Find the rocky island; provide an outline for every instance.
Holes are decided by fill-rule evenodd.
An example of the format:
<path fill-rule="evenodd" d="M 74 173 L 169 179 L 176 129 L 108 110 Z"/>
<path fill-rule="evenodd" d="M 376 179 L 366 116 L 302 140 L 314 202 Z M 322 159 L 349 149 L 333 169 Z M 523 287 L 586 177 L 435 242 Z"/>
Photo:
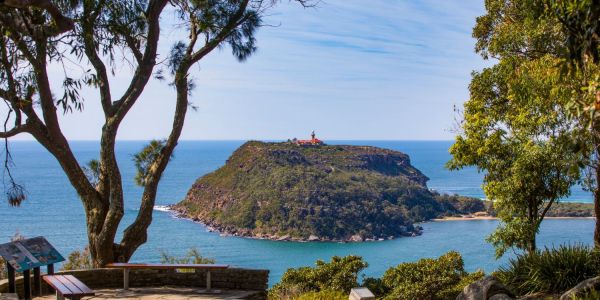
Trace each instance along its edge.
<path fill-rule="evenodd" d="M 408 155 L 397 151 L 367 146 L 327 146 L 313 136 L 313 140 L 276 143 L 250 141 L 238 148 L 221 168 L 198 179 L 188 192 L 184 200 L 172 207 L 179 215 L 206 224 L 210 229 L 229 235 L 279 240 L 330 241 L 356 241 L 389 239 L 397 237 L 419 235 L 422 229 L 413 223 L 449 215 L 464 214 L 485 210 L 485 206 L 479 199 L 456 196 L 441 195 L 428 189 L 426 183 L 429 179 L 411 164 Z"/>

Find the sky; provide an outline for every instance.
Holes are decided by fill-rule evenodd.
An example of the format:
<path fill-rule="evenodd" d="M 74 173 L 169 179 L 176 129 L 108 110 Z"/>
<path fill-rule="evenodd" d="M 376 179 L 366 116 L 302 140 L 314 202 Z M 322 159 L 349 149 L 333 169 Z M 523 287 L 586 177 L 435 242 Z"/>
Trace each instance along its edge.
<path fill-rule="evenodd" d="M 307 138 L 313 129 L 318 137 L 327 140 L 453 140 L 456 116 L 453 107 L 467 100 L 471 72 L 490 65 L 473 51 L 475 40 L 470 36 L 476 17 L 484 14 L 483 1 L 445 0 L 368 0 L 323 0 L 314 8 L 304 8 L 294 2 L 283 1 L 269 11 L 265 21 L 269 26 L 262 27 L 257 34 L 258 51 L 244 63 L 237 62 L 227 47 L 214 51 L 193 68 L 192 76 L 196 81 L 197 87 L 190 99 L 199 110 L 188 112 L 181 140 L 275 140 L 291 138 Z M 170 130 L 174 107 L 175 91 L 168 83 L 153 80 L 120 127 L 118 140 L 144 140 L 165 138 Z M 86 90 L 81 94 L 85 97 L 84 111 L 61 115 L 61 126 L 69 140 L 99 140 L 103 117 L 96 90 Z M 181 29 L 163 26 L 160 43 L 162 57 L 173 43 L 185 34 Z M 122 93 L 132 74 L 131 68 L 125 65 L 118 69 L 112 81 L 113 96 Z M 62 71 L 56 68 L 50 72 L 54 78 L 61 78 Z M 17 139 L 32 139 L 28 135 Z"/>

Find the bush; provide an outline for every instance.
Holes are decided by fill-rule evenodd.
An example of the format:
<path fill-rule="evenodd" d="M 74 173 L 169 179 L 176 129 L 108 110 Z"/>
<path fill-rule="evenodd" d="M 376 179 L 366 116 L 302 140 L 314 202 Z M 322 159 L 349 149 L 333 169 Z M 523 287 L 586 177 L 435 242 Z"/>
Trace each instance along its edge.
<path fill-rule="evenodd" d="M 351 255 L 344 257 L 333 256 L 330 262 L 326 262 L 319 260 L 316 263 L 316 267 L 302 267 L 295 269 L 288 269 L 283 275 L 280 283 L 277 283 L 269 292 L 269 298 L 276 299 L 295 299 L 299 296 L 311 292 L 323 292 L 327 291 L 331 292 L 335 291 L 343 293 L 347 296 L 351 289 L 358 286 L 358 274 L 369 265 L 359 256 L 355 256 Z"/>
<path fill-rule="evenodd" d="M 66 262 L 62 265 L 62 270 L 71 270 L 92 269 L 93 265 L 89 249 L 90 248 L 86 246 L 82 251 L 76 250 L 69 254 Z"/>
<path fill-rule="evenodd" d="M 382 296 L 388 294 L 390 291 L 388 287 L 384 285 L 384 284 L 381 278 L 374 278 L 368 277 L 363 280 L 363 286 L 368 288 L 374 295 L 378 296 Z"/>
<path fill-rule="evenodd" d="M 6 279 L 7 278 L 7 274 L 6 263 L 1 257 L 0 260 L 0 280 Z"/>
<path fill-rule="evenodd" d="M 480 271 L 470 274 L 464 271 L 464 265 L 463 260 L 459 253 L 451 251 L 436 259 L 422 259 L 413 263 L 403 263 L 389 269 L 385 273 L 381 280 L 382 286 L 378 287 L 375 285 L 380 292 L 382 291 L 386 294 L 379 296 L 385 299 L 455 299 L 465 286 L 474 281 L 482 278 L 484 274 Z"/>
<path fill-rule="evenodd" d="M 179 258 L 174 256 L 169 255 L 167 251 L 161 251 L 161 263 L 166 264 L 214 264 L 215 260 L 210 258 L 206 258 L 201 255 L 199 251 L 195 248 L 191 248 L 184 257 Z"/>
<path fill-rule="evenodd" d="M 600 275 L 600 256 L 598 251 L 583 245 L 578 244 L 576 245 L 562 245 L 557 248 L 548 249 L 520 255 L 515 259 L 511 259 L 506 267 L 499 268 L 495 275 L 508 287 L 514 292 L 520 295 L 535 293 L 561 293 L 573 287 L 583 280 Z"/>
<path fill-rule="evenodd" d="M 303 294 L 296 298 L 293 299 L 295 300 L 347 300 L 349 296 L 348 294 L 340 291 L 323 290 L 325 291 L 315 292 L 310 292 Z"/>

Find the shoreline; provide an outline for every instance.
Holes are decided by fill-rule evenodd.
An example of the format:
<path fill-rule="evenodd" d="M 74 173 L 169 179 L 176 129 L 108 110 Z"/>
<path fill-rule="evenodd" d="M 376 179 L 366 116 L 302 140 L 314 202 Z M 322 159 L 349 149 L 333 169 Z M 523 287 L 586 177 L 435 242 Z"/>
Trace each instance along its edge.
<path fill-rule="evenodd" d="M 183 212 L 173 207 L 176 205 L 155 205 L 152 210 L 164 212 L 171 214 L 174 218 L 187 220 L 201 225 L 205 227 L 207 232 L 219 234 L 222 237 L 235 237 L 259 240 L 295 242 L 320 242 L 343 243 L 372 242 L 378 242 L 397 239 L 404 237 L 413 237 L 420 236 L 424 229 L 416 223 L 414 225 L 416 231 L 408 231 L 400 235 L 396 236 L 369 238 L 363 238 L 357 235 L 353 235 L 352 237 L 345 239 L 330 239 L 311 235 L 307 238 L 300 238 L 287 235 L 282 236 L 266 234 L 260 235 L 254 235 L 244 230 L 236 231 L 233 232 L 223 228 L 215 224 L 208 224 L 197 218 L 192 218 L 188 216 Z"/>
<path fill-rule="evenodd" d="M 455 221 L 463 221 L 484 220 L 498 220 L 498 217 L 488 216 L 462 216 L 460 217 L 448 217 L 431 219 L 430 221 L 436 222 Z M 595 219 L 595 217 L 546 217 L 543 219 Z"/>
<path fill-rule="evenodd" d="M 214 224 L 209 224 L 204 222 L 197 218 L 190 218 L 183 212 L 173 207 L 176 205 L 156 205 L 153 210 L 164 212 L 171 214 L 174 218 L 187 220 L 204 226 L 207 232 L 218 234 L 222 237 L 235 237 L 258 240 L 297 242 L 321 242 L 344 243 L 369 242 L 378 242 L 397 239 L 404 237 L 413 237 L 420 236 L 423 232 L 423 228 L 418 224 L 428 222 L 441 222 L 464 221 L 499 220 L 499 217 L 489 216 L 474 216 L 466 215 L 450 217 L 436 218 L 422 222 L 414 223 L 416 230 L 415 232 L 408 232 L 399 236 L 393 236 L 382 238 L 363 238 L 359 236 L 353 236 L 347 239 L 329 239 L 313 236 L 306 238 L 293 237 L 289 235 L 280 236 L 267 234 L 259 235 L 254 235 L 243 230 L 233 232 Z M 560 220 L 577 219 L 595 219 L 595 217 L 567 217 L 545 217 L 545 219 L 556 219 Z"/>

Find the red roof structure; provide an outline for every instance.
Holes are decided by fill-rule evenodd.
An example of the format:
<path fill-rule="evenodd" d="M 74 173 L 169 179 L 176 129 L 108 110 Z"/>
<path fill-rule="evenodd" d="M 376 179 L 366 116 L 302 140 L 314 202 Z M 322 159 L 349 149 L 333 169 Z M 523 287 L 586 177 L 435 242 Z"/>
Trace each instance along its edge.
<path fill-rule="evenodd" d="M 299 145 L 320 145 L 324 144 L 324 142 L 316 137 L 314 130 L 311 135 L 311 140 L 296 140 L 296 144 Z"/>

